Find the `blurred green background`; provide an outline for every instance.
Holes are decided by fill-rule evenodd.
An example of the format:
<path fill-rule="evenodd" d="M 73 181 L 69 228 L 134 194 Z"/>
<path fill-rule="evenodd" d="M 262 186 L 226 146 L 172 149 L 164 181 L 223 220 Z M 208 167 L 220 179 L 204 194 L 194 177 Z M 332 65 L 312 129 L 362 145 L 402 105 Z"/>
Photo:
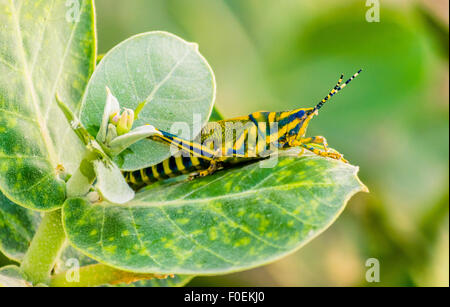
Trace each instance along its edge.
<path fill-rule="evenodd" d="M 423 286 L 449 285 L 449 181 L 448 10 L 448 1 L 381 1 L 380 22 L 366 22 L 366 1 L 296 0 L 96 0 L 99 53 L 104 53 L 123 40 L 137 33 L 155 30 L 169 31 L 189 41 L 197 42 L 215 72 L 217 83 L 217 107 L 226 118 L 250 113 L 259 110 L 286 110 L 315 105 L 335 84 L 341 72 L 350 75 L 362 67 L 364 73 L 330 103 L 311 124 L 308 135 L 325 135 L 331 146 L 344 153 L 352 164 L 359 165 L 361 178 L 371 190 L 371 194 L 359 194 L 351 200 L 346 211 L 330 229 L 301 250 L 277 262 L 254 270 L 222 276 L 196 278 L 189 285 L 196 286 Z M 365 279 L 367 258 L 377 258 L 380 262 L 381 283 L 367 283 Z"/>

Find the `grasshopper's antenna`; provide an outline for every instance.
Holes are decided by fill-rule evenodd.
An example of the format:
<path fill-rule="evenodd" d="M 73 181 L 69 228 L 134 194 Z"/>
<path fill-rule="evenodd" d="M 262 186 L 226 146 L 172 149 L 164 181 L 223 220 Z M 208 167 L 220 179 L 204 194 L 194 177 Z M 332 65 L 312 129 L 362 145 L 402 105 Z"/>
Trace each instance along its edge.
<path fill-rule="evenodd" d="M 311 110 L 310 114 L 313 113 L 318 110 L 333 96 L 338 92 L 344 88 L 349 83 L 355 78 L 357 77 L 362 70 L 361 68 L 357 73 L 356 73 L 349 79 L 343 84 L 341 85 L 343 78 L 343 74 L 341 74 L 341 76 L 337 84 L 336 85 L 327 96 L 318 103 L 313 110 Z"/>

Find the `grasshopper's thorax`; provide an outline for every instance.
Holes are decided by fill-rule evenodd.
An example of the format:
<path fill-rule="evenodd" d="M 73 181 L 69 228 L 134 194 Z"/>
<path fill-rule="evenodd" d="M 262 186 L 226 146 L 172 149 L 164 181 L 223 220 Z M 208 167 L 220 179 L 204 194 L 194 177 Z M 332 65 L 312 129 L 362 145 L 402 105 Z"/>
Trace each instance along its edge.
<path fill-rule="evenodd" d="M 312 112 L 314 108 L 304 108 L 286 112 L 281 112 L 278 121 L 280 134 L 287 144 L 295 140 L 299 140 L 305 136 L 307 128 L 311 119 L 315 114 L 315 112 Z"/>

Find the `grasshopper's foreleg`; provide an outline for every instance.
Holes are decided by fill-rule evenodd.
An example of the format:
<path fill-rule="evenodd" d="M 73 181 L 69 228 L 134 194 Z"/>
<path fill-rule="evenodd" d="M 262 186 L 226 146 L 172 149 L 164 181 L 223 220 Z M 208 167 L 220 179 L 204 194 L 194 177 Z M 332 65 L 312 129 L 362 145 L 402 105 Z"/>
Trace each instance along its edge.
<path fill-rule="evenodd" d="M 293 147 L 300 147 L 307 150 L 312 152 L 317 155 L 343 161 L 343 162 L 348 163 L 348 160 L 344 159 L 343 155 L 335 151 L 330 151 L 328 147 L 328 143 L 325 137 L 321 136 L 317 136 L 313 137 L 302 138 L 301 140 L 295 140 L 289 143 Z M 323 150 L 311 145 L 321 145 L 323 148 Z"/>
<path fill-rule="evenodd" d="M 310 151 L 317 155 L 324 157 L 326 157 L 342 161 L 345 163 L 347 163 L 349 162 L 345 159 L 344 159 L 343 155 L 337 152 L 327 151 L 319 149 L 310 145 L 313 143 L 308 143 L 310 144 L 302 144 L 300 145 L 301 147 Z"/>

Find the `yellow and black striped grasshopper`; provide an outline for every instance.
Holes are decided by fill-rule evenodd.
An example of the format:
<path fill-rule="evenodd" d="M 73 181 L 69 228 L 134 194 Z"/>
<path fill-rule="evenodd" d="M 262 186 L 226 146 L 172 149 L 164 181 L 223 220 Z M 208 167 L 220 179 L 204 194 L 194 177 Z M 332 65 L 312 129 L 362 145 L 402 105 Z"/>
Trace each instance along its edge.
<path fill-rule="evenodd" d="M 277 150 L 299 147 L 304 151 L 305 149 L 323 157 L 333 158 L 348 163 L 341 154 L 333 150 L 329 150 L 326 139 L 322 136 L 310 137 L 304 137 L 310 120 L 317 114 L 319 109 L 334 95 L 341 90 L 359 74 L 360 70 L 343 84 L 343 74 L 329 94 L 314 107 L 296 109 L 291 111 L 277 112 L 257 112 L 241 117 L 209 123 L 202 129 L 198 137 L 192 141 L 188 141 L 167 132 L 159 130 L 160 133 L 148 138 L 178 148 L 179 152 L 160 163 L 140 170 L 123 172 L 127 182 L 133 189 L 137 190 L 154 182 L 185 174 L 195 174 L 199 176 L 206 176 L 221 168 L 226 168 L 232 165 L 267 158 Z"/>

